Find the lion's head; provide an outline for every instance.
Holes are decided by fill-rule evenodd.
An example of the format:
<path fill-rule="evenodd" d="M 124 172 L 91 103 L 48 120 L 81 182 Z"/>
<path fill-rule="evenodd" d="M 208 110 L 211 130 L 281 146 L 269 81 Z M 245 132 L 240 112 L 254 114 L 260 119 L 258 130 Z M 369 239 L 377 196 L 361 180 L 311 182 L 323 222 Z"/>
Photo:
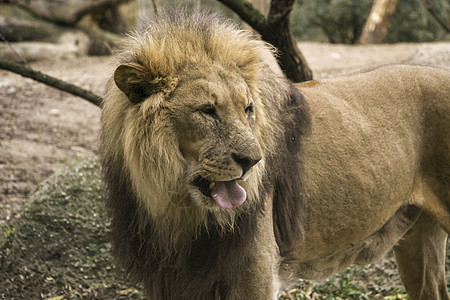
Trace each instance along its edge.
<path fill-rule="evenodd" d="M 290 240 L 290 235 L 281 228 L 291 228 L 298 218 L 289 217 L 293 210 L 280 204 L 291 196 L 298 197 L 301 193 L 293 182 L 299 179 L 288 174 L 299 174 L 296 154 L 302 132 L 308 119 L 303 98 L 277 67 L 272 48 L 249 32 L 244 31 L 216 16 L 190 15 L 178 12 L 160 14 L 143 33 L 138 33 L 125 40 L 114 75 L 108 83 L 102 116 L 101 153 L 103 169 L 108 190 L 107 204 L 112 215 L 112 231 L 123 236 L 115 238 L 122 244 L 131 235 L 142 232 L 149 222 L 157 223 L 151 228 L 169 248 L 203 229 L 212 226 L 221 231 L 234 230 L 238 216 L 250 215 L 275 201 L 274 212 L 276 220 L 275 234 L 282 240 Z M 294 205 L 301 205 L 302 201 L 296 201 Z"/>
<path fill-rule="evenodd" d="M 108 87 L 108 92 L 103 105 L 103 119 L 102 148 L 107 150 L 105 156 L 117 162 L 130 178 L 132 189 L 141 205 L 154 217 L 166 217 L 172 206 L 192 208 L 203 222 L 207 222 L 205 210 L 228 223 L 235 214 L 258 202 L 260 185 L 265 169 L 265 156 L 273 150 L 273 137 L 278 129 L 268 125 L 267 118 L 269 108 L 263 99 L 270 96 L 281 97 L 287 93 L 288 85 L 284 86 L 266 79 L 282 75 L 267 76 L 272 71 L 266 58 L 273 57 L 271 48 L 248 32 L 237 30 L 234 26 L 212 17 L 207 18 L 199 17 L 171 23 L 172 28 L 167 28 L 165 18 L 159 18 L 150 25 L 152 30 L 128 39 L 120 56 L 120 62 Z M 176 18 L 180 16 L 167 14 L 166 18 Z"/>
<path fill-rule="evenodd" d="M 242 76 L 236 74 L 237 66 L 223 66 L 202 61 L 178 71 L 178 75 L 170 80 L 177 85 L 169 92 L 158 92 L 149 95 L 145 92 L 142 101 L 132 106 L 132 122 L 140 122 L 129 127 L 125 125 L 124 149 L 133 182 L 137 182 L 144 178 L 154 177 L 171 179 L 173 186 L 167 186 L 168 182 L 156 184 L 165 189 L 156 194 L 153 186 L 143 182 L 137 184 L 136 188 L 142 199 L 147 199 L 153 210 L 157 207 L 155 201 L 164 206 L 169 203 L 161 203 L 161 199 L 151 199 L 152 195 L 160 197 L 164 194 L 177 204 L 185 206 L 193 205 L 209 209 L 231 209 L 239 206 L 246 200 L 245 179 L 252 177 L 253 166 L 262 159 L 262 152 L 256 126 L 257 110 L 255 102 L 258 95 L 250 90 L 249 85 Z M 120 65 L 115 73 L 115 83 L 121 91 L 129 95 L 141 88 L 128 81 L 133 80 L 139 81 L 146 77 L 145 73 L 135 74 L 141 66 L 129 63 Z M 148 153 L 153 146 L 156 152 Z M 203 67 L 208 68 L 206 73 Z"/>

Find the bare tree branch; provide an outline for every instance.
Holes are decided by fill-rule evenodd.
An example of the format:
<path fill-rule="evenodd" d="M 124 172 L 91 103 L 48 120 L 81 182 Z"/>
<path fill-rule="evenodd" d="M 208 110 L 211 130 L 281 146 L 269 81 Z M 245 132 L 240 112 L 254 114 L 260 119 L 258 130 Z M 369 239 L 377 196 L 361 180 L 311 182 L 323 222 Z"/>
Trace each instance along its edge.
<path fill-rule="evenodd" d="M 31 78 L 35 80 L 58 89 L 72 94 L 80 97 L 98 106 L 102 106 L 101 105 L 102 98 L 99 96 L 89 91 L 70 83 L 68 83 L 53 77 L 31 69 L 25 66 L 9 61 L 0 58 L 0 69 L 4 69 L 21 75 L 25 77 Z"/>
<path fill-rule="evenodd" d="M 289 16 L 293 8 L 294 0 L 272 0 L 269 15 L 269 22 L 273 22 L 276 23 L 281 21 Z"/>
<path fill-rule="evenodd" d="M 279 63 L 282 69 L 288 78 L 295 82 L 301 82 L 311 80 L 313 77 L 312 72 L 308 65 L 306 60 L 298 47 L 296 42 L 293 37 L 290 30 L 290 14 L 293 8 L 294 0 L 272 0 L 268 20 L 268 24 L 266 29 L 262 34 L 262 38 L 278 48 L 280 52 Z"/>
<path fill-rule="evenodd" d="M 266 18 L 261 14 L 259 10 L 254 7 L 252 3 L 246 0 L 217 0 L 222 3 L 239 15 L 239 17 L 257 31 L 261 33 L 267 26 L 266 22 Z"/>
<path fill-rule="evenodd" d="M 267 18 L 247 0 L 217 0 L 227 6 L 235 12 L 246 22 L 261 34 L 262 39 L 270 43 L 278 49 L 280 54 L 279 59 L 280 67 L 289 79 L 295 82 L 307 81 L 312 79 L 312 73 L 305 59 L 298 48 L 296 43 L 291 34 L 289 23 L 289 17 L 293 7 L 294 0 L 272 0 L 269 14 Z"/>
<path fill-rule="evenodd" d="M 447 33 L 450 33 L 450 25 L 445 22 L 445 21 L 441 19 L 429 1 L 430 0 L 423 0 L 422 2 L 424 7 L 431 15 L 441 26 Z"/>

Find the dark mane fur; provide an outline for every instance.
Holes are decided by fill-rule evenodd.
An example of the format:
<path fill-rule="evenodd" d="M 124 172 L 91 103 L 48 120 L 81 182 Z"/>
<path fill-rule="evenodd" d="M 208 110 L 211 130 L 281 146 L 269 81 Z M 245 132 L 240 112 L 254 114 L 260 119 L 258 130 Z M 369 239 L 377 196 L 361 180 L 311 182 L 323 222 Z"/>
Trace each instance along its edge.
<path fill-rule="evenodd" d="M 240 215 L 236 221 L 236 231 L 224 232 L 212 226 L 207 229 L 203 227 L 197 236 L 192 238 L 184 245 L 174 250 L 165 249 L 159 245 L 166 243 L 158 232 L 158 225 L 151 219 L 143 229 L 138 220 L 142 218 L 137 201 L 130 188 L 129 184 L 112 165 L 103 160 L 105 178 L 108 187 L 107 206 L 112 217 L 111 226 L 111 236 L 115 257 L 119 259 L 118 263 L 130 276 L 132 282 L 155 287 L 148 292 L 152 299 L 224 299 L 235 275 L 233 270 L 243 268 L 250 262 L 252 250 L 252 243 L 248 242 L 257 230 L 256 225 L 258 214 L 264 213 L 262 206 L 256 208 L 247 214 Z M 173 288 L 174 281 L 182 288 Z"/>
<path fill-rule="evenodd" d="M 298 240 L 303 235 L 303 226 L 306 216 L 306 203 L 302 187 L 302 165 L 298 158 L 298 154 L 301 148 L 302 136 L 308 132 L 310 128 L 310 120 L 306 100 L 297 88 L 291 82 L 289 98 L 281 112 L 281 117 L 284 135 L 280 137 L 277 142 L 277 150 L 275 154 L 268 159 L 268 169 L 272 170 L 272 174 L 266 179 L 275 182 L 274 188 L 273 211 L 275 237 L 279 247 L 282 257 L 287 256 L 292 247 L 293 240 Z"/>

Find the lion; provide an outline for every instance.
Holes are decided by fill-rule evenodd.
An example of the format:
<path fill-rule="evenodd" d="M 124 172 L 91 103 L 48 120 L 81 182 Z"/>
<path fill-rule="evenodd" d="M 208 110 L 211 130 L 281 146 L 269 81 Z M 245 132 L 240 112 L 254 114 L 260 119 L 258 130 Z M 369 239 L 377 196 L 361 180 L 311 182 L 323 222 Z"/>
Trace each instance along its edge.
<path fill-rule="evenodd" d="M 117 67 L 108 83 L 102 109 L 100 154 L 107 190 L 106 202 L 111 218 L 111 234 L 114 256 L 133 282 L 142 284 L 148 299 L 275 299 L 282 288 L 294 278 L 315 279 L 327 277 L 353 264 L 362 265 L 376 261 L 393 247 L 402 280 L 411 299 L 449 299 L 445 277 L 445 245 L 450 226 L 450 71 L 435 68 L 412 66 L 388 66 L 337 79 L 294 84 L 274 66 L 276 51 L 254 35 L 217 16 L 173 11 L 160 14 L 145 30 L 129 37 L 118 55 Z"/>

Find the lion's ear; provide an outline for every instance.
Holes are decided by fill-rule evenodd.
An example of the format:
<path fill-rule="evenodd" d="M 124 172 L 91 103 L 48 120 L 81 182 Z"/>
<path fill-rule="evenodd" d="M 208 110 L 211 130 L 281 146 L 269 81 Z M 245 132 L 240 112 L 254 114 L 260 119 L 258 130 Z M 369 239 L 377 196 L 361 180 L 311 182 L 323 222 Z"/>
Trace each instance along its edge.
<path fill-rule="evenodd" d="M 166 96 L 175 89 L 177 81 L 175 78 L 171 77 L 152 76 L 142 65 L 135 63 L 125 63 L 118 66 L 114 73 L 114 80 L 118 88 L 127 95 L 131 102 L 136 103 L 140 103 L 152 95 L 158 93 L 162 93 Z"/>

